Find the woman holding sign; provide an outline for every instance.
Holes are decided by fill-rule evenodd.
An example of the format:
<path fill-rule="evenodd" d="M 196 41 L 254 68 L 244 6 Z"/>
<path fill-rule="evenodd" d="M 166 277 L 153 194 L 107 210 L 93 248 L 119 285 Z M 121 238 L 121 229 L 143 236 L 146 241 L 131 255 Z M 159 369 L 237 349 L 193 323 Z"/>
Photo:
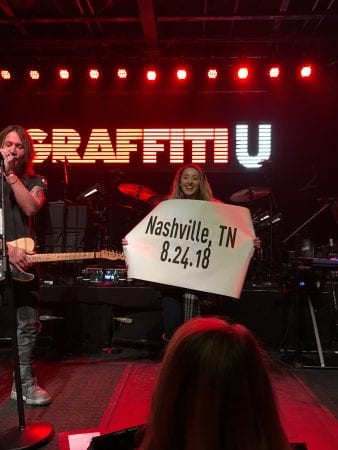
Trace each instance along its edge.
<path fill-rule="evenodd" d="M 177 296 L 165 295 L 162 299 L 164 330 L 163 339 L 168 341 L 174 332 L 182 323 L 191 318 L 200 316 L 201 312 L 201 301 L 211 304 L 219 303 L 221 297 L 214 294 L 204 294 L 200 292 L 184 290 L 181 296 Z M 213 196 L 212 190 L 205 173 L 197 164 L 188 164 L 178 169 L 174 178 L 168 199 L 178 199 L 201 200 L 216 202 L 222 203 Z M 254 238 L 254 248 L 260 248 L 261 242 L 259 238 Z"/>
<path fill-rule="evenodd" d="M 216 307 L 216 310 L 219 314 L 219 308 L 223 303 L 225 297 L 217 294 L 193 290 L 172 286 L 168 288 L 169 283 L 163 289 L 162 304 L 164 329 L 163 340 L 168 341 L 174 332 L 181 324 L 187 320 L 201 315 L 201 304 L 205 305 Z M 168 199 L 177 201 L 179 199 L 204 201 L 222 203 L 214 197 L 210 185 L 204 172 L 197 164 L 189 164 L 178 169 L 174 178 Z M 260 248 L 260 238 L 254 238 L 254 248 Z M 162 248 L 162 254 L 168 255 L 166 248 Z M 123 238 L 122 245 L 128 244 L 127 240 Z M 145 232 L 148 233 L 149 222 Z M 153 222 L 151 227 L 155 228 Z"/>

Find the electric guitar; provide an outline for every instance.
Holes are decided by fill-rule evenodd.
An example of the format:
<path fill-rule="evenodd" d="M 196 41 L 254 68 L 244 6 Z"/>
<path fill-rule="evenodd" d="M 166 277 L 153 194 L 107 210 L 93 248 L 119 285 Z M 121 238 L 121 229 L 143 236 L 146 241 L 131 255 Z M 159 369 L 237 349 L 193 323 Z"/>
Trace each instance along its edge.
<path fill-rule="evenodd" d="M 66 261 L 88 259 L 104 259 L 113 261 L 116 260 L 123 260 L 126 258 L 122 252 L 102 250 L 100 251 L 84 252 L 51 253 L 27 255 L 31 263 L 44 262 L 51 262 Z M 33 252 L 35 244 L 32 238 L 21 238 L 7 243 L 10 245 L 23 249 L 28 252 Z M 17 281 L 26 282 L 32 281 L 34 278 L 33 274 L 18 270 L 16 267 L 10 264 L 11 268 L 12 278 Z"/>

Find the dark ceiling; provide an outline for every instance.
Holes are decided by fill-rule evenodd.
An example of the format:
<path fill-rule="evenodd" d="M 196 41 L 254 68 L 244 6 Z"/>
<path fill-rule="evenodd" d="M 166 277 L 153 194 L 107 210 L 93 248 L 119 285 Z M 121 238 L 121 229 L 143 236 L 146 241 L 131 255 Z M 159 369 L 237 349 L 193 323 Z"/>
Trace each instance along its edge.
<path fill-rule="evenodd" d="M 2 63 L 12 60 L 16 61 L 37 58 L 136 58 L 140 59 L 209 58 L 241 58 L 245 57 L 266 58 L 318 58 L 333 66 L 338 61 L 338 0 L 0 0 L 0 56 Z"/>

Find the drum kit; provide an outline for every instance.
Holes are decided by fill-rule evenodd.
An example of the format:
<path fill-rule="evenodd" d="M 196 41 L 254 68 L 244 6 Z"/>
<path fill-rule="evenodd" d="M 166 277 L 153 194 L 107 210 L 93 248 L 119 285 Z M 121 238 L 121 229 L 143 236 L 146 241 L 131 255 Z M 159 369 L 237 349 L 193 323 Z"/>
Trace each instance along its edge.
<path fill-rule="evenodd" d="M 267 196 L 271 194 L 271 189 L 268 187 L 257 186 L 259 187 L 249 187 L 236 192 L 230 196 L 230 200 L 233 202 L 244 203 L 249 203 L 255 200 L 257 200 Z"/>
<path fill-rule="evenodd" d="M 118 189 L 121 193 L 134 199 L 139 200 L 146 203 L 151 209 L 158 205 L 161 201 L 165 200 L 169 197 L 165 195 L 159 195 L 158 193 L 151 189 L 142 185 L 134 184 L 123 183 L 123 184 L 118 185 Z"/>
<path fill-rule="evenodd" d="M 275 202 L 271 188 L 266 186 L 253 186 L 236 191 L 230 196 L 230 200 L 235 203 L 245 203 L 250 210 L 256 235 L 260 237 L 262 243 L 261 248 L 255 255 L 247 279 L 248 281 L 260 283 L 264 282 L 270 285 L 274 284 L 276 278 L 280 272 L 281 260 L 281 256 L 278 232 L 278 225 L 282 218 L 281 213 L 275 213 Z M 257 201 L 262 199 L 268 199 L 268 203 L 265 208 L 255 208 Z"/>
<path fill-rule="evenodd" d="M 273 199 L 272 192 L 270 188 L 265 186 L 257 186 L 255 187 L 251 187 L 245 188 L 234 193 L 230 196 L 230 200 L 235 203 L 247 203 L 249 208 L 251 211 L 253 224 L 255 229 L 264 228 L 275 224 L 281 221 L 281 213 L 275 213 L 273 210 Z M 253 211 L 253 201 L 268 197 L 270 201 L 268 209 L 265 208 L 264 210 L 260 209 Z"/>
<path fill-rule="evenodd" d="M 158 204 L 168 197 L 160 195 L 154 190 L 148 187 L 139 184 L 129 183 L 121 183 L 117 185 L 116 194 L 122 194 L 122 196 L 116 196 L 112 203 L 107 208 L 106 226 L 108 227 L 106 234 L 111 241 L 107 243 L 110 248 L 121 246 L 121 241 L 130 230 L 135 226 Z"/>

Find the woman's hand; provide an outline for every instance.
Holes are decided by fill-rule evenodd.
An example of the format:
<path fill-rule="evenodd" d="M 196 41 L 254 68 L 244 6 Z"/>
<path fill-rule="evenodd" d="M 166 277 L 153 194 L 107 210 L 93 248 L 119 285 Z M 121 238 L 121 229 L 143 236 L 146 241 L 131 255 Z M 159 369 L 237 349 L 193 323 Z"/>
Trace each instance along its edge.
<path fill-rule="evenodd" d="M 122 246 L 126 246 L 128 245 L 128 241 L 124 238 L 122 240 Z M 127 271 L 128 269 L 127 257 L 125 260 L 125 264 Z"/>
<path fill-rule="evenodd" d="M 259 237 L 255 237 L 253 241 L 254 247 L 256 249 L 260 249 L 261 247 L 261 239 Z"/>

